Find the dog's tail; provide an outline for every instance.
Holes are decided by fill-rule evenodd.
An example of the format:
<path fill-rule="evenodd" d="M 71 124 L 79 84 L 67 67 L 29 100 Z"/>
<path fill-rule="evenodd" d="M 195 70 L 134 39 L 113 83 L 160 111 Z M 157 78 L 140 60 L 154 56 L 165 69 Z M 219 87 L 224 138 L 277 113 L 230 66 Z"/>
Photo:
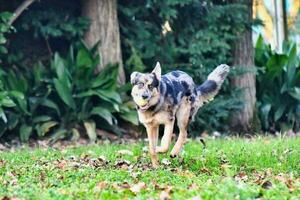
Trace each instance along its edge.
<path fill-rule="evenodd" d="M 220 65 L 210 73 L 207 79 L 204 83 L 197 87 L 197 94 L 200 98 L 203 103 L 207 102 L 213 99 L 216 95 L 220 89 L 222 84 L 224 81 L 230 70 L 230 68 L 229 66 L 225 64 L 222 64 Z"/>

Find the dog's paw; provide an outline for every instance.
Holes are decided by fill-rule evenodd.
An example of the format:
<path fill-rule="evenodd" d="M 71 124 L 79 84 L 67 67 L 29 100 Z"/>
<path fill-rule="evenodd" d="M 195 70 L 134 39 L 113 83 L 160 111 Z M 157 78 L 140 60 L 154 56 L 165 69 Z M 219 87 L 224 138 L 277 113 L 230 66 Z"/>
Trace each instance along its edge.
<path fill-rule="evenodd" d="M 157 146 L 159 147 L 156 147 L 156 153 L 166 153 L 168 150 L 169 149 L 161 146 Z"/>
<path fill-rule="evenodd" d="M 175 158 L 179 156 L 180 150 L 178 152 L 178 149 L 174 148 L 173 148 L 170 154 L 171 159 L 172 158 Z"/>
<path fill-rule="evenodd" d="M 170 154 L 170 158 L 176 158 L 177 156 L 177 154 Z"/>

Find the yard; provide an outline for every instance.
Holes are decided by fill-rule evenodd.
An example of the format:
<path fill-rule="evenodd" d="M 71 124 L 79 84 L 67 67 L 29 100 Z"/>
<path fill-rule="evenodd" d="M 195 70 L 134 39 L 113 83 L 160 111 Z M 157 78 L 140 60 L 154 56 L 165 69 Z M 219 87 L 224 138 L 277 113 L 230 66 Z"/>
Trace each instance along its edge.
<path fill-rule="evenodd" d="M 122 144 L 106 143 L 94 145 L 73 146 L 56 148 L 39 148 L 31 149 L 27 147 L 13 151 L 1 151 L 0 156 L 0 198 L 5 199 L 134 199 L 171 199 L 294 199 L 300 199 L 300 138 L 271 138 L 258 137 L 250 139 L 231 138 L 223 139 L 205 139 L 206 149 L 199 141 L 191 140 L 186 145 L 182 157 L 171 160 L 167 155 L 160 155 L 160 166 L 157 170 L 150 167 L 150 159 L 146 152 L 147 142 L 141 142 Z"/>

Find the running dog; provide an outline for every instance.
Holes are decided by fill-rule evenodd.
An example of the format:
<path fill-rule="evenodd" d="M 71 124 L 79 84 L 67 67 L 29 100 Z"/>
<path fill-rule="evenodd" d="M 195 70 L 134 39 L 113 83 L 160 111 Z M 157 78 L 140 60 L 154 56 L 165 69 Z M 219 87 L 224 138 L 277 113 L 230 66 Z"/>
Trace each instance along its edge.
<path fill-rule="evenodd" d="M 167 152 L 171 143 L 175 118 L 177 119 L 177 125 L 180 132 L 177 140 L 170 154 L 171 159 L 172 158 L 176 157 L 180 152 L 186 140 L 188 124 L 192 121 L 199 108 L 205 103 L 213 99 L 219 90 L 230 69 L 228 65 L 223 64 L 217 67 L 214 71 L 210 73 L 206 81 L 202 85 L 197 86 L 189 75 L 181 71 L 173 71 L 164 75 L 161 75 L 161 67 L 158 61 L 154 69 L 151 73 L 145 73 L 133 72 L 131 75 L 131 84 L 133 85 L 131 93 L 133 99 L 137 106 L 139 121 L 145 126 L 149 142 L 149 151 L 153 167 L 158 167 L 158 160 L 157 153 L 163 153 Z M 164 134 L 161 140 L 161 145 L 157 147 L 159 125 L 164 125 Z"/>

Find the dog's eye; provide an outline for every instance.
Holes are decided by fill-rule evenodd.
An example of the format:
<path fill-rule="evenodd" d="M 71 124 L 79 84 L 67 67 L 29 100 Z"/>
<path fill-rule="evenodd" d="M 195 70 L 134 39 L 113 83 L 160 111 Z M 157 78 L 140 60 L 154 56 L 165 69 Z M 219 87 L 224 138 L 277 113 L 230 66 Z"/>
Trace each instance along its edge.
<path fill-rule="evenodd" d="M 143 88 L 144 87 L 144 83 L 138 83 L 138 87 L 141 88 Z"/>
<path fill-rule="evenodd" d="M 148 87 L 151 91 L 154 87 L 152 85 L 149 85 Z"/>

